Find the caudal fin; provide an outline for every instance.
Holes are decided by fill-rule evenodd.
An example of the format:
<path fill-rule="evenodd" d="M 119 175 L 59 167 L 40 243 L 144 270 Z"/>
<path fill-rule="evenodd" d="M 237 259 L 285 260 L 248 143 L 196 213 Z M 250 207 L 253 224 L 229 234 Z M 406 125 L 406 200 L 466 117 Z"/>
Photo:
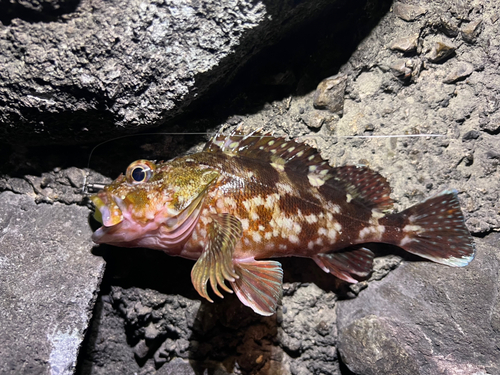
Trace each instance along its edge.
<path fill-rule="evenodd" d="M 474 258 L 475 250 L 473 240 L 465 225 L 464 219 L 459 203 L 456 190 L 445 190 L 439 194 L 424 201 L 397 214 L 388 216 L 384 218 L 389 226 L 399 226 L 398 235 L 393 237 L 391 242 L 409 252 L 438 263 L 456 267 L 466 266 Z"/>

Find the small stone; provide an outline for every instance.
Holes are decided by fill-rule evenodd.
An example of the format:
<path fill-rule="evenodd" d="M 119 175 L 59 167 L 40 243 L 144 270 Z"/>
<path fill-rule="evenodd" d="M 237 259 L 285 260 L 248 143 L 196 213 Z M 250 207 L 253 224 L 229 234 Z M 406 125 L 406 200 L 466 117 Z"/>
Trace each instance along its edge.
<path fill-rule="evenodd" d="M 429 61 L 434 63 L 439 62 L 449 57 L 455 52 L 456 48 L 453 44 L 441 41 L 436 41 L 438 42 L 435 42 L 429 53 L 428 58 Z"/>
<path fill-rule="evenodd" d="M 465 78 L 469 76 L 473 73 L 474 69 L 473 65 L 464 61 L 453 68 L 443 81 L 445 83 L 453 83 Z"/>
<path fill-rule="evenodd" d="M 145 358 L 147 355 L 149 351 L 149 349 L 144 339 L 142 339 L 134 346 L 133 351 L 136 356 L 141 359 Z"/>
<path fill-rule="evenodd" d="M 454 37 L 458 36 L 458 35 L 460 31 L 458 26 L 451 21 L 453 20 L 441 18 L 439 24 L 438 29 L 443 32 L 446 36 L 454 38 Z"/>
<path fill-rule="evenodd" d="M 337 76 L 329 77 L 320 82 L 315 92 L 313 104 L 316 109 L 325 109 L 333 113 L 337 113 L 342 114 L 343 111 L 345 90 L 347 85 L 347 75 L 339 75 Z"/>
<path fill-rule="evenodd" d="M 396 2 L 393 6 L 393 13 L 400 18 L 406 21 L 410 22 L 415 20 L 426 13 L 426 11 L 423 7 Z"/>
<path fill-rule="evenodd" d="M 160 333 L 160 332 L 155 326 L 153 323 L 151 323 L 145 328 L 144 337 L 148 340 L 153 340 L 157 338 Z"/>
<path fill-rule="evenodd" d="M 474 140 L 479 138 L 480 136 L 480 132 L 475 130 L 470 130 L 472 131 L 469 131 L 463 135 L 462 140 L 465 141 Z"/>
<path fill-rule="evenodd" d="M 400 59 L 391 64 L 390 68 L 393 74 L 399 79 L 403 81 L 409 80 L 414 81 L 419 75 L 421 71 L 423 64 L 420 59 L 410 59 L 406 60 Z"/>
<path fill-rule="evenodd" d="M 482 21 L 480 18 L 469 23 L 462 28 L 462 37 L 464 41 L 471 44 L 475 43 L 476 40 L 482 30 Z"/>
<path fill-rule="evenodd" d="M 406 53 L 411 52 L 417 50 L 418 45 L 418 41 L 419 35 L 417 34 L 413 34 L 413 35 L 401 38 L 395 41 L 389 48 L 393 50 L 397 50 Z"/>

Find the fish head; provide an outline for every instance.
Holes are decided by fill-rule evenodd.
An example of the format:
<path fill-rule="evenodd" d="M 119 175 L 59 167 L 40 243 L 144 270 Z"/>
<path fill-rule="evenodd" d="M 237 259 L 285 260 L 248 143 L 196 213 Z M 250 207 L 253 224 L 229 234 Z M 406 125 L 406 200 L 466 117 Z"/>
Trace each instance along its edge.
<path fill-rule="evenodd" d="M 196 225 L 208 188 L 218 176 L 218 172 L 203 166 L 195 165 L 185 165 L 182 161 L 159 163 L 147 160 L 138 160 L 128 166 L 126 173 L 89 198 L 96 207 L 94 218 L 103 225 L 92 235 L 92 240 L 96 243 L 104 243 L 126 247 L 144 247 L 167 250 L 185 242 Z"/>

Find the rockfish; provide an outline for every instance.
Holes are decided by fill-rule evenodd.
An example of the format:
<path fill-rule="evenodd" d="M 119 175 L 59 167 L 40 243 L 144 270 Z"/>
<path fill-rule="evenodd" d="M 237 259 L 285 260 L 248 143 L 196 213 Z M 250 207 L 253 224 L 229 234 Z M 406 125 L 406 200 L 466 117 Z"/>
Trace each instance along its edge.
<path fill-rule="evenodd" d="M 474 244 L 465 224 L 455 190 L 447 190 L 399 213 L 387 213 L 393 206 L 390 186 L 384 177 L 369 168 L 353 166 L 331 167 L 316 150 L 305 144 L 266 134 L 235 131 L 228 135 L 218 134 L 209 141 L 201 152 L 164 162 L 141 160 L 133 162 L 124 174 L 90 198 L 96 207 L 95 218 L 103 224 L 92 236 L 94 242 L 126 247 L 143 247 L 161 250 L 171 255 L 196 260 L 191 275 L 194 287 L 201 296 L 212 302 L 207 290 L 208 281 L 215 295 L 224 297 L 220 290 L 235 292 L 241 302 L 263 316 L 274 314 L 281 295 L 283 273 L 280 263 L 269 258 L 293 256 L 311 258 L 324 270 L 347 282 L 355 283 L 357 278 L 368 276 L 372 269 L 374 254 L 365 244 L 377 242 L 395 245 L 411 253 L 438 263 L 456 267 L 466 266 L 474 258 Z"/>

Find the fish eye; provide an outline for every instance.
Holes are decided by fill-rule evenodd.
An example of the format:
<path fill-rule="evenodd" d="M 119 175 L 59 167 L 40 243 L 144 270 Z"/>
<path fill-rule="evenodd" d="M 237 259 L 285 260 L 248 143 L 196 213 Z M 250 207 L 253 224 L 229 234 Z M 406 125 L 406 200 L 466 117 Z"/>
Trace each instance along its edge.
<path fill-rule="evenodd" d="M 140 160 L 131 164 L 127 169 L 126 176 L 129 183 L 135 184 L 147 182 L 151 178 L 153 174 L 155 169 L 155 165 L 151 162 L 146 160 Z"/>

